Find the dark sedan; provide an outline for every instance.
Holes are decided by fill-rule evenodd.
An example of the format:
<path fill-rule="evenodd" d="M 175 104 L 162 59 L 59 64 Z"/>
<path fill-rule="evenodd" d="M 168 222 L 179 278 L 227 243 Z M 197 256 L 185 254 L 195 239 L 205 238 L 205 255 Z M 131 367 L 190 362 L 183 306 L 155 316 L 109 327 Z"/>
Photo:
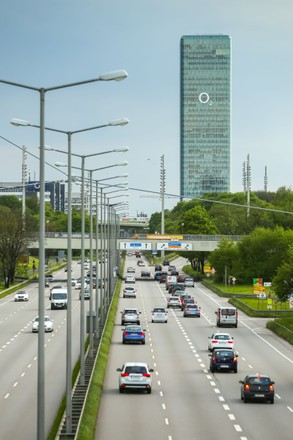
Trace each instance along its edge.
<path fill-rule="evenodd" d="M 214 349 L 213 353 L 209 355 L 211 357 L 210 362 L 210 371 L 213 372 L 216 370 L 229 371 L 234 371 L 234 373 L 237 373 L 238 365 L 238 356 L 234 350 L 232 349 Z"/>
<path fill-rule="evenodd" d="M 241 398 L 245 403 L 250 400 L 259 400 L 268 401 L 273 404 L 274 402 L 274 386 L 275 382 L 272 381 L 269 376 L 265 375 L 255 374 L 253 375 L 247 375 L 243 380 L 238 382 L 241 384 Z"/>
<path fill-rule="evenodd" d="M 123 332 L 122 342 L 125 344 L 129 342 L 145 344 L 145 330 L 139 325 L 128 325 L 122 330 Z"/>

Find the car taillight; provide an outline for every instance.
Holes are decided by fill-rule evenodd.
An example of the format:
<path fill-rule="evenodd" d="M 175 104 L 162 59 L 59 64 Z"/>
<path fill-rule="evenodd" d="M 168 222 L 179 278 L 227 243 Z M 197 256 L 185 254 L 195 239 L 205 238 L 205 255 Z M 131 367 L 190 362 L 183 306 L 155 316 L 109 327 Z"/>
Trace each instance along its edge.
<path fill-rule="evenodd" d="M 184 309 L 187 311 L 189 311 L 189 308 L 187 307 Z"/>
<path fill-rule="evenodd" d="M 125 377 L 129 376 L 129 373 L 121 373 L 121 377 Z"/>
<path fill-rule="evenodd" d="M 212 357 L 212 361 L 215 362 L 216 362 L 216 356 L 214 354 Z"/>
<path fill-rule="evenodd" d="M 144 332 L 139 332 L 140 337 L 141 336 L 144 336 Z"/>
<path fill-rule="evenodd" d="M 238 356 L 234 355 L 234 359 L 233 359 L 235 363 L 237 361 L 237 357 Z"/>
<path fill-rule="evenodd" d="M 245 390 L 248 391 L 250 390 L 250 388 L 249 384 L 245 384 Z"/>
<path fill-rule="evenodd" d="M 123 336 L 128 335 L 128 332 L 124 331 L 123 334 Z"/>
<path fill-rule="evenodd" d="M 238 318 L 238 311 L 236 311 L 236 318 Z"/>
<path fill-rule="evenodd" d="M 144 373 L 143 376 L 146 377 L 150 377 L 152 376 L 148 373 Z"/>
<path fill-rule="evenodd" d="M 213 340 L 210 342 L 214 343 L 218 343 L 218 340 Z"/>
<path fill-rule="evenodd" d="M 228 344 L 233 344 L 233 342 L 234 341 L 230 340 L 229 339 Z"/>
<path fill-rule="evenodd" d="M 274 390 L 274 386 L 272 384 L 269 386 L 269 390 L 272 391 Z"/>

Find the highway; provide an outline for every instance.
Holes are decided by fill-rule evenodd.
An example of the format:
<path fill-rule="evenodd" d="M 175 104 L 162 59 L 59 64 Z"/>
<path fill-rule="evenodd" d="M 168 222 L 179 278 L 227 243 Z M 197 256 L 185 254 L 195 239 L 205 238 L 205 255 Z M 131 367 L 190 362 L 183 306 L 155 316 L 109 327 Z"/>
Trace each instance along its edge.
<path fill-rule="evenodd" d="M 220 298 L 200 284 L 186 289 L 193 294 L 202 309 L 202 318 L 183 318 L 182 311 L 169 309 L 167 324 L 159 323 L 151 323 L 151 311 L 154 306 L 165 306 L 167 297 L 164 285 L 153 281 L 136 281 L 137 299 L 126 299 L 120 298 L 100 408 L 96 428 L 95 440 L 107 440 L 111 439 L 128 440 L 136 437 L 142 440 L 156 439 L 165 440 L 277 440 L 292 440 L 293 414 L 293 348 L 264 327 L 267 320 L 248 317 L 239 311 L 239 328 L 223 328 L 219 331 L 229 332 L 234 338 L 235 347 L 239 354 L 238 361 L 238 373 L 228 372 L 216 372 L 212 374 L 209 370 L 210 357 L 207 348 L 208 337 L 215 331 L 215 311 L 218 306 L 227 304 L 225 298 Z M 146 361 L 154 371 L 153 376 L 152 395 L 132 390 L 119 395 L 118 388 L 118 373 L 115 369 L 127 361 Z M 257 402 L 243 403 L 240 398 L 240 381 L 247 374 L 255 372 L 269 374 L 276 383 L 275 405 Z M 138 307 L 142 314 L 141 324 L 146 330 L 146 345 L 122 344 L 122 339 L 120 311 L 127 306 Z M 135 256 L 127 257 L 126 266 L 135 266 L 137 276 L 141 270 L 136 265 Z M 174 263 L 179 269 L 186 261 L 181 258 Z"/>
<path fill-rule="evenodd" d="M 24 289 L 29 292 L 29 302 L 14 302 L 14 293 L 0 300 L 0 388 L 1 392 L 0 397 L 1 406 L 0 417 L 1 428 L 0 433 L 0 439 L 35 440 L 37 435 L 37 345 L 38 333 L 32 333 L 32 321 L 38 314 L 38 285 L 34 283 Z M 66 310 L 50 310 L 49 289 L 44 289 L 46 313 L 54 320 L 54 332 L 45 334 L 45 433 L 48 434 L 54 420 L 61 401 L 65 393 L 66 381 Z M 72 345 L 72 366 L 76 363 L 79 355 L 80 341 L 80 311 L 79 290 L 72 289 L 72 326 L 73 330 Z M 50 285 L 59 284 L 58 279 L 67 279 L 63 269 L 54 274 L 56 281 Z M 80 266 L 74 265 L 73 277 L 80 276 Z M 88 300 L 85 304 L 86 312 L 88 309 Z M 62 285 L 67 286 L 64 281 Z"/>

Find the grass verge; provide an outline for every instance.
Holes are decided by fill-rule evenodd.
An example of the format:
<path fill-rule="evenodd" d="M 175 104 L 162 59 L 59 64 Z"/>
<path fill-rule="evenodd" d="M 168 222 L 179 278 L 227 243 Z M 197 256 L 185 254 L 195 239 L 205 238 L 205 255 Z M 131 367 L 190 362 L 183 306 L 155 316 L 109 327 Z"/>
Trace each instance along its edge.
<path fill-rule="evenodd" d="M 103 392 L 103 386 L 110 348 L 112 335 L 113 331 L 118 304 L 121 285 L 121 280 L 118 280 L 108 317 L 105 330 L 98 355 L 89 390 L 81 422 L 79 431 L 77 436 L 77 440 L 89 440 L 94 439 L 96 423 L 97 418 L 102 394 Z"/>

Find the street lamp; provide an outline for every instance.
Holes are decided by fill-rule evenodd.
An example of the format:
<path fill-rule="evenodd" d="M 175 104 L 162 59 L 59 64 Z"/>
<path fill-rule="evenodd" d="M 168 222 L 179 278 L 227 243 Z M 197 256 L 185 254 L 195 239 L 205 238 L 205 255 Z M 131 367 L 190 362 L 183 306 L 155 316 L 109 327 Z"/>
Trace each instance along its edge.
<path fill-rule="evenodd" d="M 127 118 L 122 118 L 120 119 L 111 121 L 105 124 L 77 130 L 69 131 L 47 127 L 45 127 L 45 130 L 65 134 L 67 135 L 68 175 L 68 193 L 67 197 L 68 203 L 68 208 L 67 213 L 68 217 L 67 250 L 67 265 L 68 269 L 67 274 L 67 283 L 68 301 L 66 327 L 67 325 L 66 350 L 66 432 L 71 432 L 72 428 L 72 407 L 71 402 L 72 380 L 72 340 L 71 336 L 72 330 L 72 276 L 71 272 L 72 264 L 72 212 L 70 208 L 71 204 L 72 181 L 71 170 L 71 159 L 73 154 L 71 150 L 71 143 L 72 135 L 79 133 L 111 126 L 125 126 L 129 122 Z M 9 122 L 16 127 L 22 126 L 38 128 L 41 127 L 28 121 L 14 118 Z M 64 151 L 46 147 L 45 150 L 61 152 L 65 153 Z"/>
<path fill-rule="evenodd" d="M 39 169 L 40 191 L 39 224 L 39 275 L 38 298 L 39 331 L 38 334 L 38 367 L 37 390 L 37 436 L 38 440 L 43 440 L 45 437 L 44 426 L 45 428 L 45 346 L 44 323 L 45 312 L 43 291 L 45 283 L 45 96 L 47 92 L 81 85 L 99 81 L 109 81 L 113 80 L 118 81 L 125 79 L 128 75 L 126 71 L 122 70 L 103 74 L 96 78 L 92 79 L 45 88 L 39 88 L 19 83 L 0 79 L 0 83 L 5 84 L 38 92 L 40 99 L 40 158 Z"/>
<path fill-rule="evenodd" d="M 87 155 L 71 154 L 74 156 L 80 157 L 82 160 L 81 168 L 79 167 L 71 166 L 71 168 L 81 170 L 81 183 L 82 187 L 81 192 L 81 295 L 80 318 L 80 381 L 81 385 L 84 385 L 85 379 L 85 370 L 84 347 L 85 336 L 84 313 L 84 270 L 85 248 L 84 242 L 85 240 L 85 219 L 84 186 L 85 179 L 84 175 L 85 171 L 85 161 L 86 158 L 114 152 L 125 152 L 129 150 L 127 146 L 115 149 Z M 93 332 L 92 313 L 92 274 L 91 272 L 90 281 L 90 346 L 92 351 L 93 344 L 92 337 Z M 95 171 L 101 170 L 118 166 L 124 166 L 129 165 L 127 161 L 90 170 L 86 170 L 91 173 Z M 67 167 L 67 165 L 56 161 L 55 166 L 62 167 Z M 65 151 L 52 149 L 56 151 L 67 154 Z M 92 263 L 90 269 L 92 272 Z M 90 236 L 92 237 L 92 231 Z M 92 243 L 92 238 L 90 240 Z"/>

